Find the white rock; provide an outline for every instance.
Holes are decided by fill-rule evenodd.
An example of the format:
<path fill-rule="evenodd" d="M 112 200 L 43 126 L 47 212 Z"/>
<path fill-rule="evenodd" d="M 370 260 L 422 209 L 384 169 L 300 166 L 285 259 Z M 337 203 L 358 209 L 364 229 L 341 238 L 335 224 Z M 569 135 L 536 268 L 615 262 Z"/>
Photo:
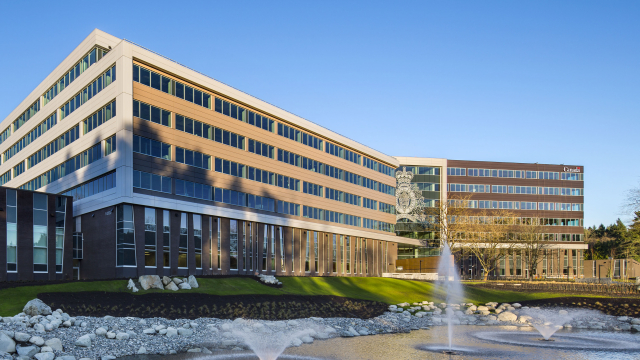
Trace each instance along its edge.
<path fill-rule="evenodd" d="M 515 313 L 510 312 L 506 311 L 508 312 L 503 312 L 498 315 L 498 320 L 501 321 L 514 321 L 517 319 L 517 315 L 513 314 Z"/>
<path fill-rule="evenodd" d="M 116 340 L 128 340 L 130 337 L 130 335 L 124 332 L 120 332 L 116 334 Z"/>
<path fill-rule="evenodd" d="M 199 286 L 199 285 L 196 279 L 193 275 L 190 275 L 188 278 L 188 284 L 189 284 L 191 288 L 198 288 Z"/>
<path fill-rule="evenodd" d="M 44 345 L 45 342 L 43 338 L 38 336 L 34 336 L 29 339 L 29 341 L 30 343 L 36 345 L 36 346 L 40 346 Z"/>
<path fill-rule="evenodd" d="M 16 344 L 14 340 L 4 333 L 0 331 L 0 352 L 11 353 L 15 353 L 16 351 Z"/>
<path fill-rule="evenodd" d="M 109 339 L 115 339 L 116 335 L 116 333 L 109 331 L 108 333 L 107 331 L 106 337 Z"/>
<path fill-rule="evenodd" d="M 38 360 L 53 360 L 55 357 L 54 353 L 50 352 L 40 352 L 42 353 L 35 354 L 34 357 Z"/>
<path fill-rule="evenodd" d="M 183 282 L 181 279 L 176 277 L 177 278 L 173 278 L 172 281 L 177 285 L 178 285 Z"/>
<path fill-rule="evenodd" d="M 147 352 L 146 348 L 143 346 L 142 346 L 137 350 L 136 354 L 146 354 Z"/>
<path fill-rule="evenodd" d="M 61 340 L 58 338 L 52 338 L 50 339 L 45 341 L 45 345 L 52 348 L 53 350 L 58 351 L 63 351 L 63 348 Z"/>
<path fill-rule="evenodd" d="M 564 310 L 559 310 L 559 315 L 564 316 L 568 315 L 569 314 L 568 311 Z"/>
<path fill-rule="evenodd" d="M 181 328 L 177 330 L 178 334 L 182 336 L 192 336 L 193 332 L 192 330 L 188 329 Z"/>
<path fill-rule="evenodd" d="M 53 349 L 51 347 L 47 346 L 43 346 L 42 348 L 41 346 L 40 352 L 44 353 L 45 352 L 53 352 Z"/>
<path fill-rule="evenodd" d="M 19 332 L 15 332 L 14 337 L 15 340 L 19 342 L 28 342 L 31 337 L 31 335 L 24 333 Z"/>
<path fill-rule="evenodd" d="M 516 308 L 517 309 L 522 307 L 522 305 L 518 303 L 514 303 L 513 305 L 512 303 L 512 307 Z"/>
<path fill-rule="evenodd" d="M 135 285 L 135 284 L 132 279 L 129 279 L 128 283 L 127 288 L 128 289 L 135 293 L 136 292 L 140 291 L 139 290 Z"/>
<path fill-rule="evenodd" d="M 28 302 L 23 309 L 23 313 L 30 316 L 43 315 L 49 315 L 52 313 L 51 308 L 39 299 L 36 298 Z"/>
<path fill-rule="evenodd" d="M 633 318 L 632 320 L 631 318 L 630 324 L 635 325 L 640 325 L 640 319 L 638 318 Z"/>
<path fill-rule="evenodd" d="M 40 333 L 44 333 L 45 331 L 45 327 L 41 324 L 35 324 L 33 328 L 34 328 L 35 332 Z"/>
<path fill-rule="evenodd" d="M 169 284 L 165 286 L 165 290 L 178 291 L 179 289 L 179 288 L 174 282 L 170 282 Z"/>
<path fill-rule="evenodd" d="M 165 285 L 165 286 L 172 282 L 171 278 L 170 278 L 166 276 L 165 275 L 162 279 L 163 285 Z"/>
<path fill-rule="evenodd" d="M 149 328 L 150 329 L 144 329 L 143 332 L 144 334 L 151 335 L 155 335 L 156 333 L 157 332 L 153 329 Z"/>
<path fill-rule="evenodd" d="M 191 289 L 191 287 L 188 283 L 184 282 L 178 285 L 179 288 L 185 290 Z"/>
<path fill-rule="evenodd" d="M 159 331 L 163 329 L 166 329 L 166 326 L 164 325 L 157 325 L 155 328 L 156 331 Z"/>
<path fill-rule="evenodd" d="M 105 328 L 101 327 L 99 327 L 99 328 L 95 330 L 95 334 L 99 336 L 105 336 L 107 334 L 107 330 Z"/>
<path fill-rule="evenodd" d="M 139 277 L 139 282 L 144 291 L 145 290 L 146 290 L 155 288 L 163 290 L 164 288 L 162 281 L 158 275 L 144 275 Z"/>
<path fill-rule="evenodd" d="M 81 347 L 90 347 L 91 345 L 91 339 L 89 335 L 83 335 L 76 340 L 75 345 Z"/>
<path fill-rule="evenodd" d="M 174 328 L 170 327 L 167 329 L 166 330 L 166 336 L 169 337 L 173 337 L 178 335 L 178 331 Z"/>
<path fill-rule="evenodd" d="M 72 323 L 68 320 L 66 321 L 64 321 L 62 325 L 65 327 L 71 327 L 72 325 Z"/>

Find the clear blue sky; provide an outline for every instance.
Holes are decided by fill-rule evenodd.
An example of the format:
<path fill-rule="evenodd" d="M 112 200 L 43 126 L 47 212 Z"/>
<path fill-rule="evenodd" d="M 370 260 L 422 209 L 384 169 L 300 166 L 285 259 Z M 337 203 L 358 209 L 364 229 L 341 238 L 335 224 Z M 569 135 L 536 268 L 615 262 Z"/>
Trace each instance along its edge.
<path fill-rule="evenodd" d="M 640 2 L 636 1 L 216 1 L 156 1 L 143 5 L 135 1 L 53 2 L 0 1 L 2 50 L 0 58 L 0 119 L 4 117 L 95 28 L 128 39 L 230 85 L 390 155 L 436 157 L 457 159 L 585 165 L 585 225 L 613 222 L 622 215 L 620 208 L 626 190 L 639 185 L 640 83 Z"/>

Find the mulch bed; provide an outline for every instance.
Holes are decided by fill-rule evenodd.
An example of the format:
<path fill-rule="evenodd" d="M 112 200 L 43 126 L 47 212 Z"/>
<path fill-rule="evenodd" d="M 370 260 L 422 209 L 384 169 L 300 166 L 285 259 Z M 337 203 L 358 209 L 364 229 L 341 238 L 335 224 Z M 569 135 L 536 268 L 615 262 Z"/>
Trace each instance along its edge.
<path fill-rule="evenodd" d="M 87 292 L 67 293 L 55 292 L 53 293 L 40 293 L 37 297 L 54 309 L 60 308 L 72 316 L 92 316 L 99 317 L 106 316 L 159 317 L 171 319 L 210 317 L 225 319 L 234 319 L 240 317 L 249 319 L 280 320 L 314 317 L 343 317 L 372 318 L 385 313 L 388 305 L 384 303 L 333 296 L 266 295 L 248 295 L 220 296 L 197 293 L 186 294 L 182 293 L 155 293 L 140 295 L 122 292 Z"/>
<path fill-rule="evenodd" d="M 518 303 L 524 306 L 543 306 L 545 307 L 552 306 L 572 308 L 578 308 L 599 310 L 608 315 L 623 316 L 629 316 L 638 317 L 640 314 L 640 299 L 636 298 L 600 298 L 578 297 L 562 297 L 556 298 L 522 301 Z"/>

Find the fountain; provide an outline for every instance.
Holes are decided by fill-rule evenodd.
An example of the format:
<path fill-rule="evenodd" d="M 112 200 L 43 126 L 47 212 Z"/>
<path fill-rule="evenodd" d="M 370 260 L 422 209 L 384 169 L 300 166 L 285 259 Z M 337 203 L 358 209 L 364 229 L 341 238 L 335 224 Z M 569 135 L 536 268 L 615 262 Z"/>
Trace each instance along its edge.
<path fill-rule="evenodd" d="M 454 311 L 450 306 L 450 304 L 463 302 L 464 296 L 464 292 L 459 277 L 458 273 L 456 270 L 449 246 L 445 241 L 438 266 L 438 280 L 436 284 L 437 287 L 446 293 L 446 305 L 445 312 L 447 323 L 448 344 L 449 350 L 443 352 L 449 354 L 455 354 L 452 347 Z"/>
<path fill-rule="evenodd" d="M 568 311 L 564 310 L 557 311 L 549 310 L 529 309 L 521 312 L 524 315 L 530 316 L 531 318 L 529 322 L 542 336 L 544 341 L 552 341 L 551 336 L 559 330 L 563 328 L 563 325 L 571 321 L 575 317 L 579 315 L 576 311 L 570 315 Z"/>

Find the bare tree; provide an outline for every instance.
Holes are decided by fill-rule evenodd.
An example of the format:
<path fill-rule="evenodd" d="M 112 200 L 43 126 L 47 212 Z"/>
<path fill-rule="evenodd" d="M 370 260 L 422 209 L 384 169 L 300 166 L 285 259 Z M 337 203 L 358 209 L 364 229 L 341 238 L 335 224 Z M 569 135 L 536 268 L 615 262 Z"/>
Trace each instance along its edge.
<path fill-rule="evenodd" d="M 528 278 L 531 278 L 538 266 L 542 261 L 544 257 L 543 251 L 545 250 L 547 246 L 544 237 L 544 228 L 541 224 L 538 218 L 523 218 L 523 221 L 516 227 L 519 246 L 525 254 L 525 261 L 528 272 Z"/>
<path fill-rule="evenodd" d="M 446 201 L 435 201 L 432 207 L 425 206 L 420 209 L 416 209 L 415 218 L 415 223 L 420 227 L 422 231 L 432 231 L 435 235 L 436 239 L 439 239 L 442 246 L 446 242 L 452 252 L 456 251 L 459 238 L 459 234 L 464 233 L 469 231 L 470 223 L 470 196 L 459 196 L 453 195 Z"/>
<path fill-rule="evenodd" d="M 635 188 L 628 190 L 626 194 L 626 198 L 622 208 L 627 212 L 632 213 L 636 211 L 640 211 L 640 183 L 639 186 Z"/>
<path fill-rule="evenodd" d="M 516 226 L 515 221 L 515 216 L 512 212 L 505 210 L 500 210 L 490 213 L 484 211 L 473 217 L 466 224 L 464 233 L 460 233 L 458 237 L 460 239 L 459 246 L 474 255 L 484 270 L 484 280 L 487 280 L 489 274 L 497 268 L 498 262 L 506 257 L 510 250 L 516 248 L 518 244 L 515 235 Z"/>

